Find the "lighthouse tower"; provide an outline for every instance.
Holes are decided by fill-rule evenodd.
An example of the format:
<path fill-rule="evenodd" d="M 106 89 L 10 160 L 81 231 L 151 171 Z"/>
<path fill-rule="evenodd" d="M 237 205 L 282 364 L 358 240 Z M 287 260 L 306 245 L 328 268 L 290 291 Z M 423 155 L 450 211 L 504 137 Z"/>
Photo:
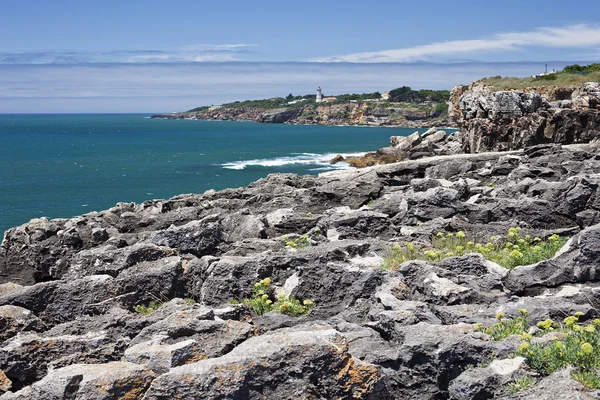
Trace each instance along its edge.
<path fill-rule="evenodd" d="M 319 103 L 323 101 L 322 90 L 320 86 L 317 89 L 316 102 Z"/>

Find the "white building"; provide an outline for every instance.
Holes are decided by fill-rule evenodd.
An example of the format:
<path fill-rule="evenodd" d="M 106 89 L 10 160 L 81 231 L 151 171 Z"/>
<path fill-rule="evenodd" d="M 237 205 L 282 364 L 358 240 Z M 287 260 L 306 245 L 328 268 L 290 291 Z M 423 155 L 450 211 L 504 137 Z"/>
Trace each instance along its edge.
<path fill-rule="evenodd" d="M 322 90 L 320 86 L 317 89 L 316 102 L 319 103 L 323 101 L 323 99 Z"/>

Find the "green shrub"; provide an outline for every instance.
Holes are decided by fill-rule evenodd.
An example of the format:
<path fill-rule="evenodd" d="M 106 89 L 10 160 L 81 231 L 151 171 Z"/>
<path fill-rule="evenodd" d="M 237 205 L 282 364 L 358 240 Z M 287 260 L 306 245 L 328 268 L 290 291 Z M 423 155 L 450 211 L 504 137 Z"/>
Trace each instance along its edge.
<path fill-rule="evenodd" d="M 184 300 L 187 305 L 191 306 L 197 303 L 196 302 L 193 298 L 185 298 Z"/>
<path fill-rule="evenodd" d="M 544 75 L 536 77 L 535 80 L 537 81 L 541 80 L 548 81 L 553 81 L 557 80 L 557 76 L 555 73 L 551 73 L 551 74 Z"/>
<path fill-rule="evenodd" d="M 147 306 L 143 305 L 136 305 L 135 307 L 135 311 L 143 315 L 148 315 L 152 313 L 162 306 L 164 302 L 154 301 L 154 300 L 149 302 Z"/>
<path fill-rule="evenodd" d="M 535 383 L 534 379 L 530 377 L 522 377 L 520 378 L 515 378 L 514 381 L 508 384 L 507 387 L 508 392 L 511 396 L 522 390 L 527 388 L 533 386 Z"/>
<path fill-rule="evenodd" d="M 555 333 L 551 340 L 543 343 L 532 343 L 533 336 L 527 333 L 529 329 L 528 312 L 523 309 L 519 309 L 520 316 L 513 319 L 504 319 L 504 313 L 499 313 L 496 317 L 499 321 L 491 327 L 479 326 L 478 330 L 488 334 L 495 340 L 500 340 L 515 334 L 520 334 L 522 341 L 515 354 L 524 357 L 531 369 L 543 375 L 549 375 L 556 371 L 570 366 L 576 369 L 571 373 L 572 378 L 587 387 L 600 390 L 600 319 L 596 319 L 586 325 L 579 324 L 579 317 L 584 314 L 580 313 L 566 317 L 561 323 L 548 319 L 539 322 L 535 325 L 539 328 L 538 336 L 543 336 L 549 333 Z M 510 395 L 534 383 L 516 380 L 508 386 Z"/>
<path fill-rule="evenodd" d="M 489 242 L 484 244 L 468 239 L 464 232 L 450 233 L 445 234 L 440 232 L 431 239 L 431 246 L 418 246 L 411 242 L 394 246 L 382 265 L 382 269 L 397 269 L 403 262 L 411 260 L 423 260 L 433 262 L 437 262 L 449 257 L 477 253 L 482 254 L 485 259 L 490 260 L 506 268 L 511 269 L 521 265 L 527 265 L 551 258 L 569 240 L 556 234 L 545 240 L 536 237 L 532 239 L 529 235 L 521 236 L 521 228 L 509 228 L 506 237 L 491 237 Z"/>
<path fill-rule="evenodd" d="M 314 302 L 308 299 L 301 301 L 291 296 L 281 295 L 274 303 L 272 299 L 273 297 L 271 286 L 271 278 L 266 278 L 254 284 L 252 291 L 251 297 L 242 300 L 242 304 L 249 306 L 257 315 L 262 315 L 268 312 L 273 311 L 296 317 L 309 313 L 314 307 Z"/>
<path fill-rule="evenodd" d="M 533 336 L 525 332 L 529 330 L 526 310 L 519 310 L 521 315 L 514 319 L 504 319 L 501 312 L 496 318 L 500 321 L 491 327 L 479 327 L 480 331 L 490 334 L 496 340 L 500 340 L 513 334 L 521 334 L 521 343 L 516 354 L 526 358 L 528 364 L 531 369 L 543 375 L 547 375 L 571 365 L 575 370 L 571 375 L 573 379 L 590 388 L 600 389 L 600 327 L 600 319 L 596 319 L 592 323 L 585 325 L 579 324 L 580 313 L 567 317 L 561 324 L 550 319 L 539 321 L 536 325 L 540 330 L 538 336 L 543 336 L 551 332 L 558 333 L 545 343 L 532 343 Z M 526 382 L 515 382 L 509 387 L 509 391 L 523 388 Z"/>
<path fill-rule="evenodd" d="M 294 297 L 290 297 L 283 295 L 278 298 L 278 299 L 274 306 L 275 311 L 294 317 L 297 317 L 308 313 L 314 308 L 314 304 L 312 300 L 305 300 L 302 302 Z"/>
<path fill-rule="evenodd" d="M 307 235 L 303 235 L 294 240 L 289 240 L 285 242 L 285 246 L 287 246 L 293 248 L 304 248 L 310 246 L 310 243 Z"/>
<path fill-rule="evenodd" d="M 512 335 L 526 335 L 529 328 L 529 319 L 527 310 L 523 309 L 519 309 L 520 316 L 513 319 L 507 318 L 509 319 L 504 318 L 504 313 L 499 313 L 496 315 L 497 323 L 489 327 L 479 326 L 478 330 L 491 336 L 496 342 Z"/>
<path fill-rule="evenodd" d="M 563 333 L 562 338 L 558 337 L 551 343 L 545 344 L 538 344 L 530 343 L 530 339 L 522 342 L 516 354 L 526 357 L 531 368 L 542 374 L 547 375 L 570 365 L 576 368 L 573 378 L 588 386 L 600 389 L 598 374 L 600 366 L 600 320 L 598 319 L 585 326 L 578 324 L 579 315 L 566 317 L 561 325 L 549 319 L 537 324 L 546 333 L 552 331 L 558 331 Z"/>

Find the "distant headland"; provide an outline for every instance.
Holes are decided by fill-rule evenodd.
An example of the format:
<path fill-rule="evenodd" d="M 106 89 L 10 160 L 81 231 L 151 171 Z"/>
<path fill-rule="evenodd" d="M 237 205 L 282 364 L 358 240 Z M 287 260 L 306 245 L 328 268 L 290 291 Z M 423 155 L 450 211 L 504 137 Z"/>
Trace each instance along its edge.
<path fill-rule="evenodd" d="M 198 107 L 185 112 L 155 115 L 151 118 L 210 120 L 241 120 L 265 123 L 313 124 L 328 125 L 400 126 L 404 127 L 453 126 L 452 122 L 448 117 L 448 101 L 451 92 L 447 90 L 414 90 L 405 86 L 382 93 L 378 92 L 358 94 L 344 94 L 333 96 L 325 96 L 320 86 L 314 94 L 295 96 L 291 93 L 287 96 L 267 99 L 239 101 L 218 105 Z"/>

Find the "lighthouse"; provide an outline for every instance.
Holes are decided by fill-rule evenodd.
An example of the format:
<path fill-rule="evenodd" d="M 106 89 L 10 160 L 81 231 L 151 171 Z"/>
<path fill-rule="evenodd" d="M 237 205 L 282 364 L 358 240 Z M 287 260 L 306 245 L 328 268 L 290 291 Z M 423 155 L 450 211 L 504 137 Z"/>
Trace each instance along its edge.
<path fill-rule="evenodd" d="M 319 103 L 323 101 L 322 90 L 320 86 L 317 89 L 316 102 Z"/>

